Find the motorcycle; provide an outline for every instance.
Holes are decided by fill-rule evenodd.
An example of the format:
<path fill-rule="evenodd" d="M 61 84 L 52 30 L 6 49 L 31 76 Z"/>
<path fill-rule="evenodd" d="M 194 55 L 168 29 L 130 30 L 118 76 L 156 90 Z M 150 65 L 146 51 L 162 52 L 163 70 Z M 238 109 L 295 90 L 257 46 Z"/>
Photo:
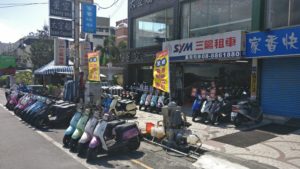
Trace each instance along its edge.
<path fill-rule="evenodd" d="M 145 94 L 142 94 L 139 104 L 139 110 L 141 110 L 144 105 L 146 101 L 147 96 L 147 92 L 143 93 Z"/>
<path fill-rule="evenodd" d="M 147 111 L 147 110 L 150 106 L 153 95 L 152 92 L 149 92 L 149 93 L 146 98 L 145 104 L 144 105 L 145 109 L 143 110 Z"/>
<path fill-rule="evenodd" d="M 202 99 L 203 100 L 201 96 L 199 95 L 197 95 L 192 106 L 192 121 L 195 122 L 196 122 L 196 118 L 199 116 L 202 103 Z"/>
<path fill-rule="evenodd" d="M 211 120 L 212 124 L 213 124 L 217 123 L 221 121 L 224 122 L 229 122 L 230 120 L 230 118 L 233 102 L 235 102 L 229 99 L 229 95 L 226 93 L 224 98 L 223 98 L 219 96 L 218 99 L 218 100 L 220 104 L 220 108 L 216 113 L 215 111 L 213 115 L 212 113 Z"/>
<path fill-rule="evenodd" d="M 72 103 L 61 103 L 61 104 L 56 102 L 55 104 L 50 107 L 52 108 L 48 110 L 50 111 L 46 111 L 42 116 L 41 115 L 38 121 L 42 120 L 43 122 L 43 119 L 50 122 L 48 123 L 53 126 L 63 126 L 70 121 L 72 117 L 76 111 L 76 104 Z"/>
<path fill-rule="evenodd" d="M 155 95 L 152 97 L 150 105 L 150 112 L 152 112 L 156 109 L 158 101 L 159 96 L 158 95 L 158 90 Z"/>
<path fill-rule="evenodd" d="M 232 105 L 231 120 L 232 123 L 237 127 L 238 127 L 243 123 L 247 122 L 252 121 L 258 124 L 258 123 L 262 122 L 263 118 L 263 114 L 261 109 L 256 101 L 253 101 L 249 99 L 241 101 L 239 101 L 236 105 Z"/>
<path fill-rule="evenodd" d="M 134 101 L 128 100 L 119 100 L 119 98 L 118 96 L 114 96 L 114 98 L 112 102 L 111 103 L 109 112 L 112 114 L 113 114 L 118 117 L 123 116 L 134 117 L 136 114 L 136 109 L 137 111 L 136 104 L 135 105 Z"/>
<path fill-rule="evenodd" d="M 69 147 L 70 145 L 70 151 L 72 152 L 76 152 L 77 150 L 77 145 L 79 140 L 84 132 L 85 128 L 86 125 L 89 119 L 91 114 L 91 110 L 90 108 L 86 108 L 84 112 L 78 122 L 76 126 L 76 130 L 74 132 L 71 137 L 70 143 Z"/>
<path fill-rule="evenodd" d="M 13 90 L 9 96 L 8 95 L 8 99 L 6 105 L 6 106 L 9 110 L 13 110 L 16 105 L 18 104 L 18 100 L 24 95 L 23 93 L 16 90 L 14 92 Z"/>
<path fill-rule="evenodd" d="M 64 148 L 65 147 L 69 147 L 72 134 L 73 134 L 76 129 L 77 124 L 81 117 L 83 111 L 83 107 L 79 104 L 78 106 L 77 104 L 77 110 L 73 117 L 72 118 L 70 122 L 70 124 L 68 128 L 66 130 L 64 134 L 63 141 Z"/>
<path fill-rule="evenodd" d="M 138 149 L 140 145 L 140 137 L 141 135 L 139 130 L 136 124 L 134 123 L 125 123 L 125 121 L 121 120 L 116 120 L 108 122 L 106 116 L 104 115 L 103 119 L 98 123 L 94 131 L 92 140 L 91 141 L 88 148 L 87 153 L 87 161 L 89 162 L 95 159 L 99 153 L 107 153 L 111 152 L 118 151 L 122 148 L 123 148 L 127 147 L 129 151 L 134 151 Z"/>
<path fill-rule="evenodd" d="M 47 107 L 46 101 L 47 99 L 43 97 L 38 96 L 37 99 L 37 101 L 32 105 L 20 113 L 20 116 L 22 120 L 28 122 L 30 119 L 34 114 L 39 112 Z"/>
<path fill-rule="evenodd" d="M 18 103 L 15 107 L 14 109 L 14 113 L 18 116 L 20 111 L 24 110 L 25 109 L 34 103 L 35 103 L 36 99 L 35 101 L 34 95 L 33 95 L 29 93 L 30 94 L 26 94 L 21 98 L 19 99 Z"/>
<path fill-rule="evenodd" d="M 78 152 L 78 156 L 80 157 L 84 157 L 86 153 L 88 146 L 88 145 L 92 138 L 93 134 L 93 132 L 101 116 L 99 110 L 95 110 L 93 117 L 90 118 L 85 127 L 84 133 L 83 134 L 78 142 L 77 148 Z"/>
<path fill-rule="evenodd" d="M 166 105 L 166 97 L 164 92 L 163 91 L 162 96 L 161 94 L 158 98 L 156 109 L 157 112 L 161 112 L 162 107 L 165 105 Z"/>
<path fill-rule="evenodd" d="M 112 101 L 113 100 L 111 95 L 109 94 L 104 93 L 102 96 L 102 109 L 104 112 L 108 112 Z"/>

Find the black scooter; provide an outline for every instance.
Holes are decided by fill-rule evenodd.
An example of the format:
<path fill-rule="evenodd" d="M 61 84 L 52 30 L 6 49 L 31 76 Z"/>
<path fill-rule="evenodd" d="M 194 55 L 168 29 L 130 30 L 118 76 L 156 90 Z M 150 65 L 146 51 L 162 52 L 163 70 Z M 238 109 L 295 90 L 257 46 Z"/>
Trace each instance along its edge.
<path fill-rule="evenodd" d="M 123 148 L 127 147 L 128 151 L 133 151 L 138 149 L 140 145 L 141 134 L 136 124 L 134 123 L 125 123 L 125 121 L 121 120 L 108 121 L 106 115 L 104 115 L 103 119 L 99 122 L 94 131 L 93 137 L 90 143 L 89 142 L 89 147 L 87 151 L 87 160 L 88 162 L 94 160 L 98 154 L 102 152 L 103 153 L 116 152 Z"/>
<path fill-rule="evenodd" d="M 257 102 L 249 99 L 246 100 L 243 100 L 238 102 L 236 105 L 232 105 L 231 120 L 232 123 L 237 127 L 241 125 L 243 123 L 251 121 L 255 122 L 257 124 L 263 121 L 263 115 L 262 111 Z"/>

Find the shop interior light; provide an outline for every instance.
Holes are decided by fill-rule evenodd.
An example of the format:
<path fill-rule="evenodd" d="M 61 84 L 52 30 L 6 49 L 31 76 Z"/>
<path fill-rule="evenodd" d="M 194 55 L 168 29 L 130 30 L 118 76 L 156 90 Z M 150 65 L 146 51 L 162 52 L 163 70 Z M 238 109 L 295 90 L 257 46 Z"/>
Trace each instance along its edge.
<path fill-rule="evenodd" d="M 235 62 L 240 63 L 248 63 L 250 61 L 246 60 L 238 60 Z"/>

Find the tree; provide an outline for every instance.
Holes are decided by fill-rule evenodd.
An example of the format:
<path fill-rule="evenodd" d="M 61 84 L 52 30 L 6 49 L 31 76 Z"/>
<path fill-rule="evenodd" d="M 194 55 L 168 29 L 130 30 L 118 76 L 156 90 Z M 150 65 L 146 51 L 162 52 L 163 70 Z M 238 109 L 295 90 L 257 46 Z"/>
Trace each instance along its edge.
<path fill-rule="evenodd" d="M 98 45 L 96 46 L 95 51 L 101 51 L 100 61 L 101 65 L 106 65 L 108 60 L 109 63 L 110 62 L 116 63 L 118 60 L 120 53 L 118 48 L 115 44 L 115 37 L 113 36 L 108 36 L 104 41 L 104 46 Z"/>
<path fill-rule="evenodd" d="M 34 70 L 41 67 L 41 66 L 45 65 L 51 61 L 53 60 L 54 54 L 54 48 L 53 41 L 50 37 L 49 31 L 49 27 L 45 25 L 42 30 L 37 30 L 37 32 L 35 35 L 38 39 L 34 42 L 32 44 L 30 49 L 31 53 L 31 59 L 33 64 L 33 68 Z"/>
<path fill-rule="evenodd" d="M 119 50 L 123 50 L 127 49 L 127 42 L 125 41 L 121 41 L 118 45 Z"/>

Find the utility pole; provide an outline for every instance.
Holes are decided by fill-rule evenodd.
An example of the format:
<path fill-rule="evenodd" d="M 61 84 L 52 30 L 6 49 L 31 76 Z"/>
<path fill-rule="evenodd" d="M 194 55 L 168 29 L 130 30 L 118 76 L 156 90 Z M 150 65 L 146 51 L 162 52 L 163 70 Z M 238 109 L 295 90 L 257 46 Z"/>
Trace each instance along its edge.
<path fill-rule="evenodd" d="M 74 41 L 75 47 L 74 45 L 75 50 L 74 65 L 74 73 L 75 91 L 75 98 L 76 102 L 78 101 L 79 93 L 79 68 L 80 62 L 79 64 L 80 49 L 79 51 L 80 46 L 79 42 L 80 32 L 80 0 L 73 0 L 75 1 L 74 4 Z"/>

